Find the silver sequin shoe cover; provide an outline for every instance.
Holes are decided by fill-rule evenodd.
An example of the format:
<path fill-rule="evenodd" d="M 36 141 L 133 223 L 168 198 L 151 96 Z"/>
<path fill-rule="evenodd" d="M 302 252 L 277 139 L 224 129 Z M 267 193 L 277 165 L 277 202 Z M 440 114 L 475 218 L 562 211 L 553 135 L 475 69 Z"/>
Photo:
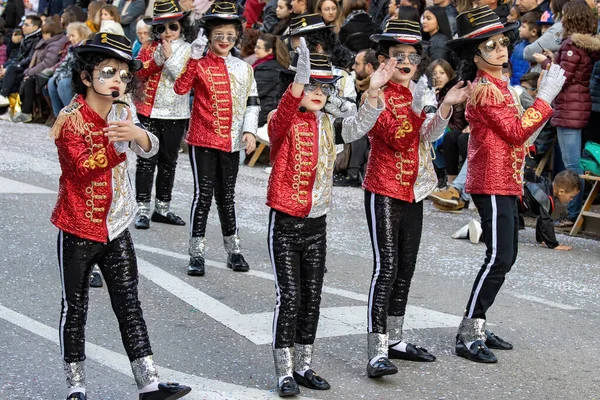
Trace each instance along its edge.
<path fill-rule="evenodd" d="M 164 216 L 167 216 L 167 214 L 170 210 L 170 202 L 160 201 L 162 200 L 155 199 L 155 212 Z"/>
<path fill-rule="evenodd" d="M 403 332 L 402 332 L 404 320 L 404 316 L 388 316 L 387 321 L 387 327 L 389 338 L 389 344 L 394 345 L 401 341 L 402 341 Z"/>
<path fill-rule="evenodd" d="M 224 236 L 223 239 L 225 251 L 229 254 L 240 254 L 241 252 L 240 242 L 240 238 L 238 234 L 236 232 L 236 234 L 229 236 Z"/>
<path fill-rule="evenodd" d="M 294 343 L 294 371 L 305 371 L 311 368 L 312 357 L 314 349 L 314 345 L 310 344 L 302 344 Z"/>
<path fill-rule="evenodd" d="M 279 348 L 273 349 L 274 362 L 276 378 L 287 376 L 293 376 L 294 358 L 294 348 L 287 347 L 285 348 Z"/>
<path fill-rule="evenodd" d="M 147 217 L 148 218 L 150 218 L 150 203 L 148 202 L 139 202 L 137 203 L 138 207 L 138 216 L 141 215 L 143 215 Z"/>
<path fill-rule="evenodd" d="M 206 241 L 205 237 L 191 237 L 189 241 L 189 255 L 193 257 L 204 257 L 205 251 Z"/>
<path fill-rule="evenodd" d="M 79 362 L 72 362 L 70 363 L 64 362 L 64 367 L 66 375 L 67 389 L 79 388 L 85 388 L 85 379 L 86 381 L 85 373 L 84 360 Z"/>
<path fill-rule="evenodd" d="M 368 349 L 368 359 L 371 360 L 375 357 L 383 356 L 387 358 L 388 356 L 388 333 L 383 334 L 377 333 L 367 333 Z"/>
<path fill-rule="evenodd" d="M 481 340 L 485 342 L 486 338 L 485 332 L 486 326 L 486 320 L 479 318 L 471 318 L 463 317 L 458 329 L 458 338 L 465 343 L 472 342 L 477 340 Z"/>
<path fill-rule="evenodd" d="M 145 387 L 154 382 L 158 382 L 159 380 L 158 372 L 153 360 L 152 356 L 146 356 L 137 359 L 131 362 L 131 366 L 132 370 L 138 389 L 141 389 Z"/>

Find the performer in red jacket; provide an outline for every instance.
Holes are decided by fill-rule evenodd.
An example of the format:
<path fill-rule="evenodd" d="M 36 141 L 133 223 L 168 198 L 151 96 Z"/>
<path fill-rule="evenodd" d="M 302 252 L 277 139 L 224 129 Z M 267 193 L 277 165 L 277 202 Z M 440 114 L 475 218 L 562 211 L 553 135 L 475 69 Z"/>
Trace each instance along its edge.
<path fill-rule="evenodd" d="M 239 152 L 245 149 L 247 154 L 255 150 L 255 137 L 260 109 L 256 84 L 251 66 L 229 52 L 240 39 L 242 32 L 242 18 L 236 14 L 236 4 L 223 1 L 214 3 L 201 20 L 203 28 L 191 46 L 191 56 L 182 73 L 175 83 L 174 91 L 181 95 L 194 88 L 192 118 L 186 140 L 190 148 L 189 154 L 194 176 L 194 196 L 191 213 L 191 235 L 189 248 L 190 260 L 187 275 L 202 276 L 205 272 L 204 264 L 205 234 L 208 215 L 214 193 L 218 211 L 225 248 L 228 254 L 227 266 L 235 271 L 248 271 L 249 267 L 241 253 L 234 202 L 236 181 L 239 165 Z"/>
<path fill-rule="evenodd" d="M 496 14 L 486 5 L 461 14 L 456 18 L 459 38 L 446 43 L 460 58 L 459 69 L 460 79 L 474 79 L 474 90 L 467 103 L 465 116 L 471 128 L 468 150 L 468 172 L 465 190 L 470 193 L 480 214 L 484 240 L 487 248 L 485 261 L 476 277 L 457 336 L 456 355 L 478 362 L 490 363 L 497 362 L 497 358 L 490 349 L 512 349 L 512 345 L 486 330 L 486 312 L 492 304 L 516 258 L 518 246 L 518 214 L 517 197 L 522 194 L 524 157 L 528 148 L 552 114 L 551 102 L 560 91 L 564 80 L 564 71 L 555 64 L 547 71 L 540 82 L 537 98 L 529 109 L 523 110 L 517 93 L 512 89 L 502 73 L 503 66 L 508 64 L 508 47 L 511 41 L 504 33 L 514 30 L 519 23 L 502 24 Z"/>
<path fill-rule="evenodd" d="M 139 210 L 135 224 L 136 229 L 149 229 L 150 221 L 182 226 L 186 223 L 170 210 L 170 206 L 179 150 L 182 138 L 187 128 L 190 115 L 189 93 L 179 95 L 174 92 L 174 84 L 190 56 L 190 43 L 195 34 L 189 15 L 190 11 L 183 12 L 177 0 L 158 0 L 154 3 L 153 18 L 144 18 L 144 22 L 151 26 L 153 42 L 141 50 L 137 60 L 143 61 L 143 67 L 136 75 L 145 83 L 144 98 L 134 101 L 141 122 L 157 136 L 160 144 L 158 154 L 150 158 L 138 157 L 136 169 L 136 198 Z M 150 217 L 150 206 L 154 174 L 157 168 L 155 209 Z"/>
<path fill-rule="evenodd" d="M 371 35 L 371 40 L 377 43 L 380 61 L 390 58 L 398 60 L 395 72 L 383 91 L 386 107 L 369 133 L 371 148 L 365 179 L 363 185 L 365 189 L 365 207 L 374 256 L 374 265 L 368 304 L 368 355 L 367 374 L 371 378 L 398 373 L 398 369 L 388 358 L 396 358 L 415 361 L 434 361 L 435 357 L 422 348 L 403 341 L 402 330 L 410 285 L 415 268 L 421 237 L 423 214 L 423 201 L 438 185 L 431 157 L 431 142 L 442 136 L 452 112 L 453 105 L 465 101 L 471 86 L 460 82 L 448 91 L 442 104 L 437 108 L 434 89 L 430 87 L 424 75 L 416 85 L 412 79 L 421 60 L 422 40 L 419 22 L 407 20 L 390 20 L 382 34 Z"/>
<path fill-rule="evenodd" d="M 327 54 L 310 54 L 304 38 L 300 38 L 295 79 L 283 96 L 269 123 L 272 171 L 269 179 L 267 204 L 270 208 L 268 246 L 274 272 L 277 297 L 273 326 L 273 348 L 276 373 L 278 380 L 278 393 L 283 397 L 299 394 L 298 384 L 314 390 L 328 390 L 330 385 L 311 368 L 314 342 L 318 323 L 321 291 L 325 269 L 326 245 L 326 216 L 331 204 L 336 142 L 351 142 L 365 135 L 372 127 L 384 107 L 378 89 L 389 80 L 395 69 L 396 61 L 391 60 L 372 75 L 367 99 L 356 115 L 342 119 L 324 111 L 328 97 L 336 93 L 335 83 L 342 76 L 334 76 Z"/>
<path fill-rule="evenodd" d="M 114 311 L 118 320 L 123 343 L 131 364 L 141 400 L 177 399 L 190 392 L 191 388 L 173 383 L 159 383 L 158 376 L 138 295 L 138 275 L 136 257 L 128 226 L 133 220 L 137 210 L 127 169 L 126 154 L 128 147 L 141 157 L 151 157 L 158 152 L 158 138 L 135 124 L 131 111 L 125 104 L 113 102 L 135 86 L 132 73 L 141 67 L 141 62 L 132 59 L 129 39 L 123 36 L 99 32 L 91 41 L 75 49 L 75 63 L 73 67 L 73 85 L 78 95 L 61 111 L 51 132 L 56 144 L 62 172 L 57 202 L 51 220 L 60 230 L 58 236 L 58 256 L 62 286 L 62 308 L 59 331 L 62 356 L 67 377 L 68 399 L 86 400 L 84 360 L 85 356 L 85 327 L 88 305 L 89 276 L 93 265 L 98 264 L 106 281 Z"/>

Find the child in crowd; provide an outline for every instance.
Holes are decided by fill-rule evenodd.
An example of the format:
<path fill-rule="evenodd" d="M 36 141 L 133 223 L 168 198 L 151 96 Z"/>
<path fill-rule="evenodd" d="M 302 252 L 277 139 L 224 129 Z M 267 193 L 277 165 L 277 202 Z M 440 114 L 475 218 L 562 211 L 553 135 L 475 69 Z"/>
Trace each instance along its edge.
<path fill-rule="evenodd" d="M 540 13 L 534 12 L 527 12 L 521 19 L 521 24 L 519 28 L 519 36 L 521 40 L 514 47 L 510 60 L 512 67 L 511 85 L 519 85 L 521 76 L 528 72 L 531 64 L 523 58 L 523 51 L 526 46 L 536 41 L 540 35 L 540 28 L 538 25 L 538 21 L 540 17 Z"/>
<path fill-rule="evenodd" d="M 330 208 L 331 202 L 336 142 L 350 142 L 364 136 L 373 126 L 384 106 L 378 91 L 390 78 L 395 70 L 396 61 L 392 60 L 378 69 L 371 77 L 367 98 L 357 115 L 338 120 L 328 112 L 323 112 L 328 97 L 336 91 L 334 83 L 342 77 L 334 75 L 327 54 L 310 54 L 304 38 L 300 38 L 296 71 L 294 82 L 284 94 L 269 123 L 269 136 L 271 144 L 271 162 L 273 167 L 268 186 L 267 204 L 270 208 L 268 246 L 274 273 L 277 297 L 273 326 L 273 350 L 279 396 L 284 397 L 299 394 L 298 384 L 314 390 L 328 390 L 330 385 L 311 368 L 314 342 L 317 328 L 326 257 L 326 215 Z"/>
<path fill-rule="evenodd" d="M 85 324 L 88 306 L 89 277 L 93 264 L 98 264 L 106 280 L 113 308 L 119 323 L 122 339 L 137 385 L 140 400 L 156 400 L 177 399 L 190 392 L 191 388 L 173 383 L 160 383 L 154 362 L 146 325 L 138 297 L 138 277 L 137 262 L 132 240 L 128 227 L 133 220 L 136 208 L 127 168 L 127 148 L 141 156 L 152 157 L 158 150 L 158 138 L 135 123 L 129 106 L 114 100 L 132 90 L 136 83 L 132 73 L 141 67 L 141 62 L 132 59 L 130 41 L 126 37 L 107 33 L 98 33 L 90 42 L 76 48 L 72 77 L 77 96 L 61 112 L 51 132 L 56 144 L 62 172 L 57 202 L 51 220 L 60 230 L 58 236 L 58 257 L 62 287 L 62 307 L 59 334 L 68 387 L 67 400 L 86 400 L 85 353 Z"/>
<path fill-rule="evenodd" d="M 184 95 L 194 88 L 194 98 L 191 122 L 186 138 L 194 179 L 194 196 L 191 212 L 191 234 L 189 248 L 190 260 L 187 273 L 193 276 L 202 276 L 205 272 L 205 237 L 208 214 L 214 194 L 218 211 L 225 250 L 228 254 L 227 266 L 235 271 L 249 271 L 249 266 L 241 253 L 235 207 L 235 188 L 239 165 L 240 151 L 245 150 L 248 155 L 256 148 L 255 136 L 258 126 L 258 117 L 260 109 L 256 84 L 251 66 L 230 53 L 240 39 L 242 32 L 242 17 L 238 15 L 235 3 L 221 1 L 214 3 L 200 21 L 203 28 L 191 46 L 191 56 L 183 71 L 175 83 L 174 90 L 177 95 Z"/>

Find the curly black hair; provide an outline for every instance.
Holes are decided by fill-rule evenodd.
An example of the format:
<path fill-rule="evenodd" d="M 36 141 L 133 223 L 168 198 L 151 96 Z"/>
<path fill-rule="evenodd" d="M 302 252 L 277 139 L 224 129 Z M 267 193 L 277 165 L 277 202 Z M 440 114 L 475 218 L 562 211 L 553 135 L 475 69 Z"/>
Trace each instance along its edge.
<path fill-rule="evenodd" d="M 348 49 L 346 47 L 342 46 L 337 34 L 331 29 L 321 29 L 319 30 L 307 33 L 304 37 L 306 41 L 309 51 L 316 52 L 317 45 L 321 46 L 324 52 L 330 56 L 330 60 L 333 66 L 348 69 L 352 66 L 354 59 L 353 53 Z"/>
<path fill-rule="evenodd" d="M 90 54 L 88 53 L 83 57 L 76 54 L 74 63 L 72 69 L 72 87 L 75 93 L 83 95 L 87 94 L 88 87 L 83 82 L 81 78 L 82 73 L 86 73 L 91 77 L 95 68 L 104 61 L 111 59 L 109 56 L 102 54 L 95 53 Z M 143 98 L 141 94 L 142 87 L 137 79 L 135 74 L 133 74 L 133 78 L 127 85 L 125 93 L 132 93 L 133 96 L 139 98 Z"/>
<path fill-rule="evenodd" d="M 181 36 L 185 41 L 189 43 L 193 42 L 196 38 L 197 34 L 197 28 L 194 26 L 190 16 L 189 15 L 186 17 L 176 21 L 171 22 L 179 22 L 181 29 Z M 160 35 L 157 30 L 159 25 L 151 25 L 151 37 L 152 41 L 156 41 L 160 40 Z"/>

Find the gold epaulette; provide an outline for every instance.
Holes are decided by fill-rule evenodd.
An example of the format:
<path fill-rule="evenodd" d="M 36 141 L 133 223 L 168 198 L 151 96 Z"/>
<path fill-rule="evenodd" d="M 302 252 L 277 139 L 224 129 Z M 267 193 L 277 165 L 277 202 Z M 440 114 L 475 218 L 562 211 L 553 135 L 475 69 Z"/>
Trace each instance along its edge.
<path fill-rule="evenodd" d="M 498 87 L 494 83 L 490 82 L 483 76 L 475 85 L 475 86 L 468 102 L 473 106 L 478 105 L 498 105 L 504 103 L 504 96 Z"/>
<path fill-rule="evenodd" d="M 60 137 L 63 127 L 66 122 L 69 122 L 69 124 L 76 134 L 83 135 L 85 132 L 85 124 L 80 111 L 82 104 L 73 99 L 70 104 L 63 108 L 60 112 L 55 122 L 50 131 L 50 137 L 57 139 Z"/>

